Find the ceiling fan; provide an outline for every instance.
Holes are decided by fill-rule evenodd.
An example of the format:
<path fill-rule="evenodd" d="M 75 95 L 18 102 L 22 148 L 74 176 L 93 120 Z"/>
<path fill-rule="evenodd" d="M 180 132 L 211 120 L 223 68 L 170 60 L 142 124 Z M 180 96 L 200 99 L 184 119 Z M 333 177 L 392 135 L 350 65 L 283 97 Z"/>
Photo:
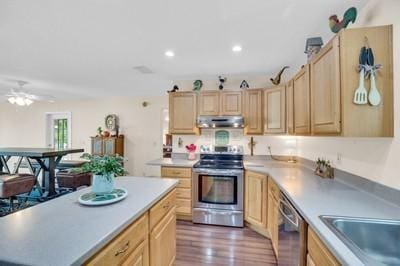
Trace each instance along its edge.
<path fill-rule="evenodd" d="M 13 88 L 8 92 L 4 95 L 9 103 L 18 105 L 19 106 L 28 106 L 32 104 L 36 101 L 46 101 L 53 102 L 53 97 L 49 95 L 42 95 L 31 93 L 28 89 L 24 88 L 24 85 L 28 84 L 28 82 L 21 80 L 17 80 L 14 82 L 16 82 L 18 86 L 17 88 Z"/>

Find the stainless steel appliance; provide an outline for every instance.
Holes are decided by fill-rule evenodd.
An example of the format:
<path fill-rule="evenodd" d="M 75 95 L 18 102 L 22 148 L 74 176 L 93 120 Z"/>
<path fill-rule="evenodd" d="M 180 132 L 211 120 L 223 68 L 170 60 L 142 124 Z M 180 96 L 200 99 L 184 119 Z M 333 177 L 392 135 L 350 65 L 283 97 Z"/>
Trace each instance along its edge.
<path fill-rule="evenodd" d="M 278 248 L 278 266 L 302 266 L 306 265 L 306 244 L 307 224 L 295 208 L 286 197 L 282 192 L 280 196 L 279 209 L 279 225 Z"/>
<path fill-rule="evenodd" d="M 242 227 L 244 218 L 243 211 L 243 195 L 244 191 L 243 182 L 243 146 L 201 146 L 200 161 L 193 166 L 193 222 L 198 223 Z"/>
<path fill-rule="evenodd" d="M 244 118 L 241 116 L 199 116 L 197 119 L 197 126 L 200 128 L 243 128 L 244 126 Z"/>

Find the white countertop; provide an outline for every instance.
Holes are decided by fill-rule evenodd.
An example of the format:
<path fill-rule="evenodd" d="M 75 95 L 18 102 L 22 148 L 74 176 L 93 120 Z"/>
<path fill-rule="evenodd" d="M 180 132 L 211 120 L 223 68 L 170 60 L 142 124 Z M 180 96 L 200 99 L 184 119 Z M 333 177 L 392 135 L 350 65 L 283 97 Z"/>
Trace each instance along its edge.
<path fill-rule="evenodd" d="M 322 240 L 343 265 L 364 265 L 358 258 L 322 221 L 319 217 L 321 215 L 333 215 L 370 218 L 393 219 L 400 220 L 400 207 L 383 200 L 373 195 L 345 184 L 335 179 L 324 179 L 314 174 L 312 170 L 297 164 L 265 160 L 244 160 L 245 169 L 265 174 L 269 176 L 274 180 L 304 218 L 312 229 L 319 235 Z M 175 160 L 168 161 L 168 166 L 185 167 L 191 167 L 191 161 L 179 159 L 179 163 L 175 164 Z M 164 159 L 160 159 L 156 165 L 163 165 Z"/>
<path fill-rule="evenodd" d="M 328 246 L 331 251 L 343 265 L 364 265 L 358 258 L 322 221 L 319 217 L 321 215 L 332 215 L 358 217 L 389 219 L 400 219 L 400 208 L 374 196 L 333 179 L 323 179 L 315 175 L 312 170 L 292 164 L 272 162 L 270 163 L 264 163 L 264 166 L 251 166 L 250 162 L 245 169 L 266 174 L 273 178 L 274 180 L 311 227 L 320 237 L 324 243 Z"/>
<path fill-rule="evenodd" d="M 18 212 L 4 217 L 0 219 L 0 265 L 11 265 L 15 264 L 32 265 L 47 265 L 51 266 L 64 265 L 80 265 L 98 251 L 130 224 L 138 218 L 177 185 L 177 180 L 168 179 L 137 177 L 118 177 L 116 181 L 116 187 L 126 188 L 129 196 L 121 202 L 106 206 L 88 207 L 80 205 L 77 200 L 80 195 L 91 190 L 90 188 L 84 189 Z"/>
<path fill-rule="evenodd" d="M 176 159 L 178 158 L 159 158 L 161 159 L 157 159 L 147 162 L 147 165 L 160 166 L 180 167 L 192 167 L 198 160 Z"/>

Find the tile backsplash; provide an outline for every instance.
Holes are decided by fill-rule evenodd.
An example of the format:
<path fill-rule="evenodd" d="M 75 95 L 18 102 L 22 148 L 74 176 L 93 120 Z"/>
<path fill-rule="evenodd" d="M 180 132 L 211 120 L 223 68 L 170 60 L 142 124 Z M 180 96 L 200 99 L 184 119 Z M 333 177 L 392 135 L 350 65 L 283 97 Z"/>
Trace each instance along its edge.
<path fill-rule="evenodd" d="M 297 138 L 293 136 L 253 136 L 254 140 L 256 144 L 254 148 L 254 155 L 269 155 L 267 147 L 270 146 L 273 154 L 276 155 L 297 155 Z M 185 146 L 192 143 L 198 146 L 196 151 L 198 154 L 200 145 L 215 145 L 215 132 L 221 129 L 201 129 L 201 135 L 173 135 L 173 153 L 182 153 L 186 152 Z M 229 145 L 242 145 L 246 155 L 250 154 L 249 144 L 251 136 L 244 135 L 242 129 L 223 129 L 229 132 Z M 182 147 L 178 145 L 179 137 L 182 141 Z"/>

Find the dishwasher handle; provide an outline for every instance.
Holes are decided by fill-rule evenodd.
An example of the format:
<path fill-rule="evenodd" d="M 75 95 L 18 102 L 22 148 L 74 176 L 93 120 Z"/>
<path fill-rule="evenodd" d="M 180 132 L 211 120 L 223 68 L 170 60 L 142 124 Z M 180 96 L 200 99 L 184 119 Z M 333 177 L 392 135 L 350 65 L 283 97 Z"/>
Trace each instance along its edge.
<path fill-rule="evenodd" d="M 297 231 L 299 228 L 299 217 L 296 210 L 295 210 L 293 206 L 284 199 L 280 199 L 278 206 L 278 208 L 283 218 L 290 222 L 296 229 Z M 284 205 L 290 212 L 290 214 L 286 214 L 282 207 L 280 206 Z M 291 215 L 294 218 L 292 218 L 288 215 Z"/>

